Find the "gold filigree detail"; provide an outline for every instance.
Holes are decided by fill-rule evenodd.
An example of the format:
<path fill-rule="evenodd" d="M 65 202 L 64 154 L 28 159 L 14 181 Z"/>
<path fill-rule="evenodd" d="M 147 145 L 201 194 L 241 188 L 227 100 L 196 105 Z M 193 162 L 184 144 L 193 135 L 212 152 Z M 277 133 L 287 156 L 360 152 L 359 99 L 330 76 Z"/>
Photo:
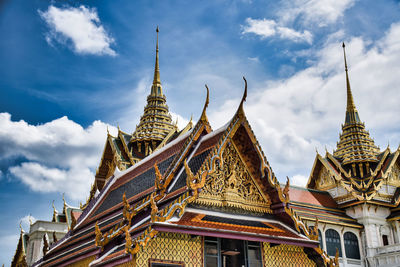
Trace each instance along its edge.
<path fill-rule="evenodd" d="M 318 189 L 329 188 L 335 185 L 336 184 L 335 180 L 330 173 L 326 168 L 323 168 L 320 173 L 319 175 L 318 182 Z"/>
<path fill-rule="evenodd" d="M 232 207 L 261 212 L 271 213 L 270 205 L 270 201 L 268 197 L 261 194 L 240 158 L 233 144 L 228 143 L 222 155 L 222 162 L 218 161 L 215 162 L 215 172 L 214 172 L 208 176 L 196 202 L 200 204 Z"/>

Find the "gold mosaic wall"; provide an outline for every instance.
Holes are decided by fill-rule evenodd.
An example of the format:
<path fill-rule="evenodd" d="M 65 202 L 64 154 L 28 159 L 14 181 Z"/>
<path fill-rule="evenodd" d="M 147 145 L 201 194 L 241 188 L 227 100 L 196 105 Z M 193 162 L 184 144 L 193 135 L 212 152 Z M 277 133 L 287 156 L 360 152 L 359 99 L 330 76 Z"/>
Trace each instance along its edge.
<path fill-rule="evenodd" d="M 264 267 L 277 266 L 277 267 L 284 266 L 292 266 L 301 267 L 316 266 L 315 262 L 309 259 L 303 250 L 303 248 L 298 246 L 288 245 L 283 244 L 278 246 L 270 247 L 268 243 L 263 243 L 264 259 Z"/>
<path fill-rule="evenodd" d="M 97 257 L 93 256 L 92 257 L 86 258 L 77 262 L 73 263 L 67 266 L 70 267 L 85 267 L 89 266 L 89 264 Z"/>
<path fill-rule="evenodd" d="M 116 267 L 134 267 L 136 266 L 134 261 L 130 261 L 119 265 L 116 265 Z M 146 267 L 148 266 L 146 265 L 145 265 Z"/>
<path fill-rule="evenodd" d="M 202 261 L 202 239 L 198 236 L 192 238 L 191 235 L 174 233 L 158 233 L 157 237 L 149 241 L 147 245 L 136 255 L 136 267 L 148 267 L 149 259 L 154 259 L 171 261 L 184 262 L 186 267 L 198 267 L 203 265 Z"/>

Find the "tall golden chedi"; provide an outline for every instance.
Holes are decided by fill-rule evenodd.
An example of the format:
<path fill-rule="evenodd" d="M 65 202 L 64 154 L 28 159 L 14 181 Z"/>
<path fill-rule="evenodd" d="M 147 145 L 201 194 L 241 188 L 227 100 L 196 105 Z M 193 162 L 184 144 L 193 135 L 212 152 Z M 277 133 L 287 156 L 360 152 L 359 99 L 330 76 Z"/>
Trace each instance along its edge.
<path fill-rule="evenodd" d="M 108 133 L 107 139 L 100 164 L 96 172 L 95 181 L 88 200 L 92 199 L 96 191 L 102 189 L 105 183 L 114 173 L 116 168 L 122 171 L 132 166 L 156 150 L 190 130 L 193 126 L 191 120 L 183 130 L 179 131 L 177 125 L 173 123 L 162 87 L 160 76 L 159 59 L 159 51 L 158 38 L 159 28 L 157 27 L 156 55 L 153 82 L 151 87 L 151 91 L 147 98 L 147 104 L 144 109 L 144 112 L 133 134 L 129 134 L 118 129 L 118 135 L 115 137 Z M 83 204 L 82 208 L 86 207 Z"/>
<path fill-rule="evenodd" d="M 361 121 L 353 99 L 349 80 L 346 56 L 344 42 L 342 46 L 343 47 L 346 77 L 347 95 L 347 106 L 346 110 L 345 123 L 342 127 L 342 133 L 336 149 L 333 154 L 337 158 L 341 160 L 343 165 L 347 165 L 352 164 L 354 170 L 355 164 L 365 162 L 365 167 L 369 170 L 369 162 L 378 162 L 377 156 L 380 152 L 378 147 L 374 143 L 374 141 L 370 138 L 369 134 L 365 129 L 365 125 Z"/>
<path fill-rule="evenodd" d="M 147 104 L 144 109 L 144 113 L 140 120 L 140 122 L 132 136 L 130 142 L 135 153 L 135 154 L 147 156 L 158 147 L 167 136 L 177 130 L 177 126 L 173 124 L 166 102 L 166 98 L 163 92 L 160 78 L 159 61 L 158 35 L 159 31 L 157 26 L 157 34 L 156 57 L 154 75 L 153 83 L 151 88 L 151 92 L 147 99 Z"/>

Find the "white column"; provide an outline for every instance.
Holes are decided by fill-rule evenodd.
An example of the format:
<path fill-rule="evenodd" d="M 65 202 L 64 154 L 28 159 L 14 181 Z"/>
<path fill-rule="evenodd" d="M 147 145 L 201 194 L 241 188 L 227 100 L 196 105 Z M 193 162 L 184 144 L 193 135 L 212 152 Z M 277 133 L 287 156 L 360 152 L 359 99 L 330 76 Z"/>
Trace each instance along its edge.
<path fill-rule="evenodd" d="M 344 241 L 344 231 L 341 231 L 340 238 L 341 248 L 342 252 L 342 256 L 343 264 L 342 266 L 346 266 L 347 262 L 345 250 Z"/>
<path fill-rule="evenodd" d="M 325 231 L 321 229 L 320 228 L 321 232 L 322 244 L 322 248 L 325 252 L 326 250 L 326 246 Z"/>
<path fill-rule="evenodd" d="M 395 222 L 397 237 L 397 243 L 399 243 L 400 245 L 400 231 L 399 227 L 400 229 L 400 225 L 397 219 Z"/>

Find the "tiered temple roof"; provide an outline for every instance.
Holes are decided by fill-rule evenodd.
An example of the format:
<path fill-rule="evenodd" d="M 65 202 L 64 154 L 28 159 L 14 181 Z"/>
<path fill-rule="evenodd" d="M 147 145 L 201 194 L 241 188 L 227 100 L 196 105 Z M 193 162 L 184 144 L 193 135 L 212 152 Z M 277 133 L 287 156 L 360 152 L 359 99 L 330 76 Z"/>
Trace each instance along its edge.
<path fill-rule="evenodd" d="M 145 248 L 149 241 L 164 233 L 175 233 L 266 242 L 277 244 L 289 244 L 302 247 L 305 253 L 322 267 L 333 262 L 318 247 L 318 236 L 314 229 L 305 226 L 289 206 L 289 184 L 281 188 L 244 114 L 243 105 L 247 92 L 247 84 L 245 93 L 237 111 L 229 123 L 217 130 L 212 130 L 206 116 L 206 110 L 208 103 L 208 92 L 205 106 L 199 120 L 192 129 L 153 153 L 123 172 L 115 172 L 102 189 L 89 203 L 74 228 L 61 240 L 51 246 L 48 252 L 35 266 L 63 266 L 87 259 L 91 266 L 115 265 L 130 262 L 135 259 L 135 255 Z"/>
<path fill-rule="evenodd" d="M 194 127 L 191 120 L 185 128 L 179 131 L 176 123 L 173 123 L 169 109 L 166 103 L 166 97 L 163 93 L 160 76 L 158 36 L 159 30 L 157 26 L 156 56 L 153 81 L 150 93 L 147 98 L 147 104 L 144 109 L 144 112 L 134 132 L 130 134 L 123 131 L 118 127 L 118 133 L 115 137 L 108 133 L 101 161 L 96 172 L 96 178 L 88 199 L 87 203 L 80 207 L 85 208 L 89 200 L 93 198 L 97 190 L 101 190 L 107 180 L 114 172 L 116 168 L 121 171 L 125 170 L 135 164 L 155 151 L 161 148 L 178 137 L 187 132 Z"/>
<path fill-rule="evenodd" d="M 343 165 L 361 162 L 378 162 L 377 156 L 380 152 L 378 147 L 374 143 L 374 141 L 370 138 L 369 134 L 365 129 L 365 125 L 361 121 L 353 99 L 348 73 L 347 63 L 345 51 L 345 45 L 343 42 L 343 47 L 346 77 L 347 97 L 347 106 L 346 110 L 345 123 L 342 127 L 342 133 L 339 141 L 337 144 L 337 148 L 334 152 L 333 155 L 340 160 Z"/>
<path fill-rule="evenodd" d="M 398 177 L 400 172 L 399 147 L 393 154 L 389 148 L 381 152 L 365 129 L 365 125 L 361 121 L 355 105 L 350 85 L 345 49 L 345 45 L 343 43 L 347 96 L 347 103 L 345 120 L 336 150 L 332 154 L 327 151 L 324 157 L 317 153 L 316 157 L 307 186 L 307 188 L 328 191 L 337 203 L 341 206 L 356 205 L 361 201 L 374 201 L 380 205 L 393 206 L 397 206 L 400 200 L 399 193 L 394 194 L 400 184 Z"/>

